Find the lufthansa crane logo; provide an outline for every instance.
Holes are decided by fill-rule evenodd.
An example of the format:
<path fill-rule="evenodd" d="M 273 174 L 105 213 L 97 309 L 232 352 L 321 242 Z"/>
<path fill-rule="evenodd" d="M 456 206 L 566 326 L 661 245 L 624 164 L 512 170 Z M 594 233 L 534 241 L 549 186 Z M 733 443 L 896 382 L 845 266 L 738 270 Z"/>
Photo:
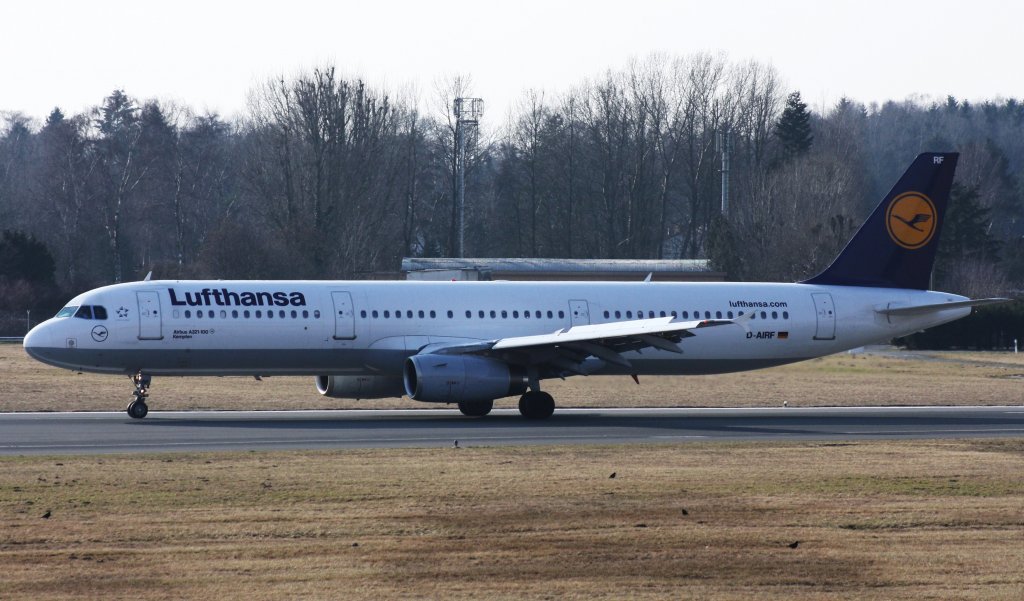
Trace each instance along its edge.
<path fill-rule="evenodd" d="M 933 203 L 927 196 L 918 192 L 906 192 L 896 197 L 890 204 L 886 213 L 886 224 L 889 235 L 896 244 L 906 249 L 914 250 L 924 247 L 932 239 L 937 223 L 937 214 Z"/>

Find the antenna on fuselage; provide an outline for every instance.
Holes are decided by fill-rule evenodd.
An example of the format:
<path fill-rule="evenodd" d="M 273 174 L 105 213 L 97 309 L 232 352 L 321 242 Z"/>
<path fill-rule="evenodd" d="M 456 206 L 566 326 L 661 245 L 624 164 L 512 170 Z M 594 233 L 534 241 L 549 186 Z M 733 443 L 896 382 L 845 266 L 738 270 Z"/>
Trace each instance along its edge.
<path fill-rule="evenodd" d="M 148 272 L 143 281 L 150 281 L 153 274 L 152 270 Z"/>

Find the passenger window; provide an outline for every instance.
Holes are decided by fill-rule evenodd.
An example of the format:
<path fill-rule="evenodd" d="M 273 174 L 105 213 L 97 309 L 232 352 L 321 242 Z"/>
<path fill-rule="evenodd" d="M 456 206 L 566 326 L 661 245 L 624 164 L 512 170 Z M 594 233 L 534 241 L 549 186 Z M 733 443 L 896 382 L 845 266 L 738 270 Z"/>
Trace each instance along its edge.
<path fill-rule="evenodd" d="M 734 316 L 732 311 L 728 311 L 727 313 L 727 317 L 730 319 L 732 319 Z"/>
<path fill-rule="evenodd" d="M 542 317 L 542 313 L 540 310 L 536 310 L 538 311 L 535 311 L 535 316 L 537 319 L 541 319 Z"/>
<path fill-rule="evenodd" d="M 232 310 L 232 318 L 237 319 L 239 315 L 237 310 Z"/>
<path fill-rule="evenodd" d="M 705 319 L 710 319 L 711 316 L 710 311 L 705 311 L 704 316 L 705 314 Z"/>
<path fill-rule="evenodd" d="M 626 314 L 627 319 L 631 319 L 632 317 L 632 312 L 628 310 L 627 309 Z"/>
<path fill-rule="evenodd" d="M 255 318 L 261 318 L 262 316 L 262 311 L 260 310 L 256 310 L 255 313 Z"/>
<path fill-rule="evenodd" d="M 291 316 L 293 319 L 297 318 L 297 311 L 295 310 L 291 310 Z M 366 316 L 366 312 L 364 311 L 362 311 L 362 317 L 364 317 Z"/>
<path fill-rule="evenodd" d="M 379 316 L 379 314 L 377 310 L 372 310 L 371 314 L 374 319 L 378 318 Z"/>
<path fill-rule="evenodd" d="M 773 311 L 772 314 L 772 319 L 778 319 L 778 315 L 776 311 Z"/>
<path fill-rule="evenodd" d="M 184 314 L 186 319 L 191 318 L 191 311 L 189 310 L 185 310 Z"/>
<path fill-rule="evenodd" d="M 603 313 L 603 314 L 606 319 L 610 317 L 610 315 L 609 311 L 605 310 Z"/>
<path fill-rule="evenodd" d="M 496 318 L 496 311 L 492 310 L 490 312 L 490 317 L 493 318 L 491 319 Z"/>
<path fill-rule="evenodd" d="M 503 319 L 507 319 L 508 315 L 506 310 L 502 310 L 501 312 L 501 316 Z"/>
<path fill-rule="evenodd" d="M 208 316 L 209 318 L 213 318 L 215 317 L 215 313 L 214 310 L 209 310 L 208 312 Z"/>
<path fill-rule="evenodd" d="M 385 318 L 389 318 L 390 316 L 390 311 L 388 310 L 384 310 L 383 313 L 383 317 Z"/>
<path fill-rule="evenodd" d="M 180 317 L 180 313 L 179 310 L 176 309 L 172 311 L 172 317 L 176 319 Z"/>
<path fill-rule="evenodd" d="M 361 310 L 360 315 L 362 318 L 366 318 L 367 317 L 367 313 L 365 310 Z"/>
<path fill-rule="evenodd" d="M 783 315 L 783 319 L 789 319 L 789 315 L 787 311 L 785 311 L 781 314 Z"/>
<path fill-rule="evenodd" d="M 302 312 L 302 316 L 304 319 L 308 319 L 309 313 L 308 315 L 308 310 L 303 310 Z"/>
<path fill-rule="evenodd" d="M 425 315 L 423 310 L 419 310 L 418 313 L 418 317 L 421 319 L 423 319 Z"/>
<path fill-rule="evenodd" d="M 531 316 L 530 311 L 526 310 L 528 311 L 524 311 L 523 316 L 524 314 L 524 318 L 529 319 Z"/>
<path fill-rule="evenodd" d="M 552 319 L 553 318 L 553 314 L 551 310 L 547 311 L 547 315 L 548 319 Z"/>
<path fill-rule="evenodd" d="M 485 313 L 483 310 L 479 310 L 478 313 L 478 318 L 482 318 L 481 319 L 485 317 Z"/>
<path fill-rule="evenodd" d="M 319 319 L 321 315 L 319 310 L 314 310 L 314 317 L 315 319 Z"/>
<path fill-rule="evenodd" d="M 92 311 L 91 306 L 81 306 L 75 314 L 74 316 L 78 318 L 87 319 L 92 319 Z"/>
<path fill-rule="evenodd" d="M 436 312 L 433 310 L 432 309 L 429 313 L 431 319 L 432 317 L 432 319 L 436 318 Z"/>
<path fill-rule="evenodd" d="M 273 310 L 268 310 L 266 313 L 266 315 L 268 319 L 272 319 L 274 317 L 274 313 Z"/>
<path fill-rule="evenodd" d="M 716 319 L 720 319 L 722 318 L 722 314 L 721 311 L 716 311 L 715 316 L 716 314 Z"/>
<path fill-rule="evenodd" d="M 94 314 L 94 318 L 98 320 L 105 320 L 108 318 L 106 309 L 102 306 L 94 306 L 93 308 Z"/>
<path fill-rule="evenodd" d="M 220 310 L 220 317 L 224 320 L 227 316 L 226 310 Z"/>
<path fill-rule="evenodd" d="M 666 312 L 664 311 L 660 311 L 659 316 L 662 317 L 666 317 Z"/>
<path fill-rule="evenodd" d="M 466 310 L 465 313 L 467 319 L 471 319 L 472 317 L 472 311 L 470 310 Z"/>
<path fill-rule="evenodd" d="M 559 319 L 564 319 L 565 315 L 564 311 L 559 309 L 558 314 Z"/>
<path fill-rule="evenodd" d="M 767 319 L 767 316 L 766 312 L 762 311 L 760 315 L 761 317 L 761 319 Z"/>
<path fill-rule="evenodd" d="M 655 316 L 655 312 L 652 310 L 648 312 L 648 317 L 653 319 Z"/>
<path fill-rule="evenodd" d="M 617 309 L 614 313 L 616 319 L 621 319 L 621 312 L 618 310 Z"/>
<path fill-rule="evenodd" d="M 396 310 L 395 313 L 395 317 L 396 319 L 400 319 L 402 316 L 402 311 L 400 310 Z"/>
<path fill-rule="evenodd" d="M 673 310 L 670 314 L 673 319 L 677 318 L 677 312 Z"/>
<path fill-rule="evenodd" d="M 452 310 L 448 310 L 447 313 L 447 317 L 449 318 L 453 318 L 453 312 Z"/>
<path fill-rule="evenodd" d="M 197 310 L 196 313 L 196 317 L 200 319 L 203 317 L 203 311 L 201 310 Z"/>
<path fill-rule="evenodd" d="M 518 319 L 519 316 L 518 311 L 514 310 L 512 314 L 514 319 Z"/>

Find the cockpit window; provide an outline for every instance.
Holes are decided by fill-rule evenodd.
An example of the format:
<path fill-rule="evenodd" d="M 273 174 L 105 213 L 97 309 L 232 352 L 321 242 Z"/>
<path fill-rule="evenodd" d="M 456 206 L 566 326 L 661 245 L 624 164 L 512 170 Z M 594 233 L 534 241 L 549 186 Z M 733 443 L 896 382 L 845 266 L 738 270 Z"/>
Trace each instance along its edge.
<path fill-rule="evenodd" d="M 108 313 L 104 306 L 94 305 L 85 305 L 81 306 L 66 306 L 55 316 L 56 318 L 73 316 L 80 319 L 97 320 L 104 320 L 108 319 Z"/>
<path fill-rule="evenodd" d="M 77 306 L 66 306 L 59 311 L 55 316 L 57 318 L 69 317 L 73 316 L 78 308 Z"/>

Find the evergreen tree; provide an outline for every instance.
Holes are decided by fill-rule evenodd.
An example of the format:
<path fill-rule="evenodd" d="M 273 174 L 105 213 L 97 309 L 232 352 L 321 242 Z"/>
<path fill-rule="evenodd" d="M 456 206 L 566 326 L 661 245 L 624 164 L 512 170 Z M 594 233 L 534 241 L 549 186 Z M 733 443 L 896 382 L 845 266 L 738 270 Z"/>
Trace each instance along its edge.
<path fill-rule="evenodd" d="M 11 231 L 4 231 L 0 237 L 0 279 L 10 282 L 15 281 L 22 281 L 43 284 L 50 284 L 54 283 L 55 262 L 46 245 L 32 237 L 21 232 Z"/>
<path fill-rule="evenodd" d="M 789 158 L 805 154 L 811 147 L 813 140 L 810 114 L 805 103 L 801 99 L 800 91 L 796 91 L 790 94 L 787 99 L 785 108 L 775 128 L 775 134 L 781 143 L 784 157 Z"/>

